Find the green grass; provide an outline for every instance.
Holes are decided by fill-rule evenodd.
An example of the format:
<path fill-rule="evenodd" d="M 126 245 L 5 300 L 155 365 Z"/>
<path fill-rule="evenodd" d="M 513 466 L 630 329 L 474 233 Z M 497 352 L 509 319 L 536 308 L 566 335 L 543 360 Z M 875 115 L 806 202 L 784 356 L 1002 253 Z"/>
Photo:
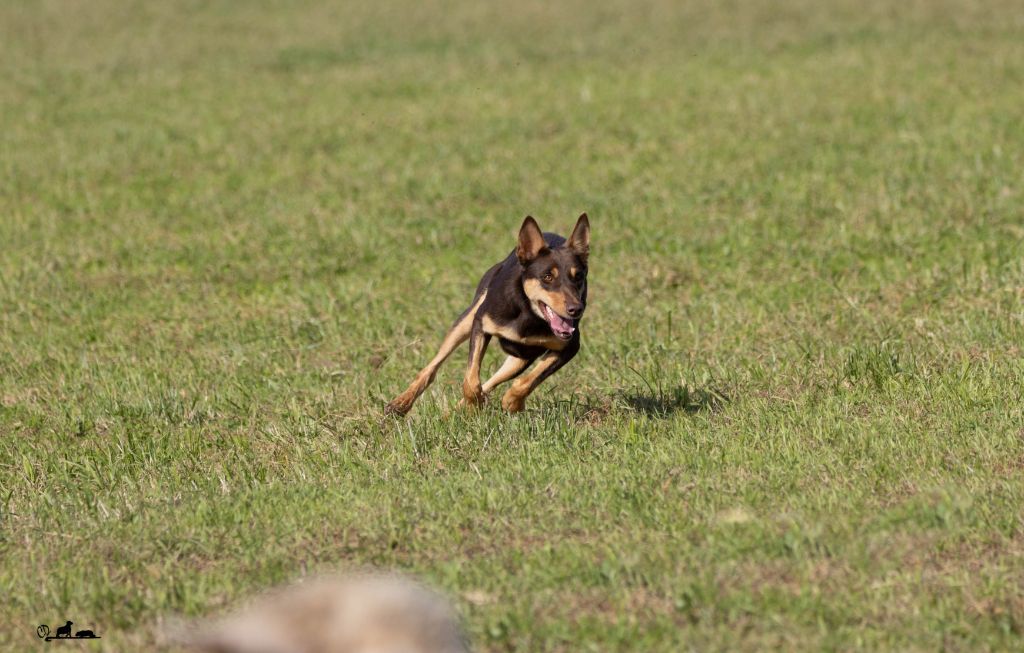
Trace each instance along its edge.
<path fill-rule="evenodd" d="M 753 1 L 505 3 L 390 2 L 332 6 L 315 2 L 12 2 L 0 6 L 0 608 L 0 649 L 39 650 L 34 626 L 69 619 L 104 636 L 91 650 L 144 650 L 164 617 L 215 613 L 267 586 L 315 570 L 373 565 L 410 571 L 454 596 L 478 651 L 1019 650 L 1024 629 L 1024 239 L 1024 12 L 1018 2 Z M 460 350 L 405 422 L 381 422 L 380 409 L 427 361 L 486 267 L 506 254 L 525 213 L 563 233 L 585 209 L 594 224 L 590 301 L 581 355 L 536 392 L 522 415 L 453 412 L 465 354 Z"/>

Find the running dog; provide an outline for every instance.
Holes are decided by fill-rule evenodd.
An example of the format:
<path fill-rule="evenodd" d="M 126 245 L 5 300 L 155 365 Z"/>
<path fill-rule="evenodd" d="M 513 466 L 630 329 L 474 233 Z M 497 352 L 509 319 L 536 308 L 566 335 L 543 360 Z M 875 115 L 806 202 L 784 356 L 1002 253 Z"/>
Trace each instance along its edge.
<path fill-rule="evenodd" d="M 571 360 L 581 347 L 579 325 L 586 306 L 587 290 L 587 267 L 590 238 L 589 220 L 585 212 L 579 218 L 568 240 L 554 233 L 542 233 L 533 217 L 526 217 L 520 229 L 516 249 L 503 261 L 490 268 L 479 282 L 471 305 L 456 321 L 445 337 L 438 352 L 406 390 L 386 405 L 385 414 L 405 415 L 434 379 L 439 367 L 459 345 L 469 339 L 469 363 L 462 386 L 463 402 L 470 406 L 479 406 L 494 387 L 509 380 L 516 379 L 502 397 L 501 406 L 512 414 L 523 410 L 527 397 L 546 379 Z M 492 337 L 497 337 L 501 347 L 508 356 L 496 373 L 484 383 L 480 382 L 481 361 Z M 535 360 L 538 364 L 526 375 L 518 378 Z"/>

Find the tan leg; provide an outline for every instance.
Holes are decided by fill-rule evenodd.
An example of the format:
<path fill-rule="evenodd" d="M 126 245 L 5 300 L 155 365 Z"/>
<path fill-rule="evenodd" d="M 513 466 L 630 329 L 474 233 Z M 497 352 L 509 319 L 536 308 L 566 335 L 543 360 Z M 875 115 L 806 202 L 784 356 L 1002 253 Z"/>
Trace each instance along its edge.
<path fill-rule="evenodd" d="M 478 321 L 473 326 L 470 338 L 470 345 L 469 364 L 467 368 L 463 384 L 463 397 L 466 404 L 472 406 L 477 406 L 483 403 L 484 397 L 480 380 L 480 371 L 482 360 L 491 336 L 483 331 L 482 327 Z"/>
<path fill-rule="evenodd" d="M 512 356 L 508 356 L 502 365 L 493 376 L 484 383 L 482 387 L 482 391 L 485 395 L 489 393 L 497 386 L 515 377 L 522 372 L 533 361 Z"/>
<path fill-rule="evenodd" d="M 562 351 L 550 351 L 539 358 L 536 366 L 527 374 L 518 378 L 502 397 L 502 407 L 506 410 L 513 413 L 524 410 L 526 398 L 547 378 L 575 356 L 579 349 L 579 338 L 577 337 Z"/>
<path fill-rule="evenodd" d="M 477 300 L 456 322 L 446 335 L 435 357 L 422 369 L 408 388 L 389 403 L 385 408 L 385 414 L 402 415 L 407 414 L 416 400 L 434 380 L 437 370 L 456 348 L 470 337 L 475 315 L 486 294 L 485 292 Z"/>

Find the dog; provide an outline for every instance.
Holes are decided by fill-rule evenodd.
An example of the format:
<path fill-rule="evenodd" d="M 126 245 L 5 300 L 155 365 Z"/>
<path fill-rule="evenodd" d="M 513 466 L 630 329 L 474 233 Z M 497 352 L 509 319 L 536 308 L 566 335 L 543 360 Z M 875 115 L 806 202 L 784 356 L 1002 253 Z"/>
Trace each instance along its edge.
<path fill-rule="evenodd" d="M 385 414 L 402 416 L 408 413 L 416 400 L 434 380 L 437 370 L 458 346 L 469 339 L 469 362 L 462 386 L 463 404 L 477 407 L 497 385 L 516 378 L 502 398 L 501 406 L 510 413 L 523 411 L 527 398 L 541 383 L 571 360 L 580 349 L 580 322 L 586 307 L 590 227 L 588 215 L 580 215 L 568 239 L 552 233 L 542 233 L 535 219 L 527 215 L 519 231 L 517 246 L 506 259 L 490 268 L 479 282 L 471 305 L 455 322 L 445 337 L 437 354 L 419 373 L 407 389 L 386 405 Z M 501 347 L 508 356 L 494 375 L 481 385 L 481 361 L 492 337 L 497 337 Z M 517 379 L 535 360 L 538 364 L 526 375 Z"/>
<path fill-rule="evenodd" d="M 96 638 L 95 633 L 91 630 L 80 630 L 75 633 L 75 638 Z"/>
<path fill-rule="evenodd" d="M 55 637 L 59 638 L 64 637 L 71 637 L 71 627 L 74 623 L 68 620 L 65 625 L 57 628 L 55 635 Z"/>
<path fill-rule="evenodd" d="M 385 573 L 362 573 L 312 578 L 290 586 L 269 591 L 236 612 L 216 621 L 176 623 L 165 636 L 170 642 L 199 653 L 468 653 L 468 645 L 460 627 L 457 613 L 443 596 L 408 578 Z"/>

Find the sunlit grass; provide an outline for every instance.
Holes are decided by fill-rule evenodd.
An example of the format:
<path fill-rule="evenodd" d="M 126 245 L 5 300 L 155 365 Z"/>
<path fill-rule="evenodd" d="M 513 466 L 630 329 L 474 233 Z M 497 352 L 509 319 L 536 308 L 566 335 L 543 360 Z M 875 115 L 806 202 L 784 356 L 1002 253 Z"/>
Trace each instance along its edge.
<path fill-rule="evenodd" d="M 0 647 L 36 651 L 35 625 L 69 620 L 99 632 L 98 651 L 147 650 L 164 615 L 213 613 L 265 586 L 318 569 L 378 565 L 418 574 L 455 597 L 478 650 L 999 650 L 1017 648 L 1024 624 L 1022 576 L 1024 237 L 1024 11 L 1010 2 L 863 3 L 757 2 L 740 3 L 380 3 L 364 6 L 299 3 L 10 3 L 0 8 L 0 501 Z M 525 415 L 455 409 L 465 354 L 458 351 L 406 421 L 384 421 L 380 410 L 427 361 L 486 267 L 506 255 L 525 213 L 563 234 L 583 210 L 594 224 L 590 298 L 580 356 L 532 395 Z"/>

